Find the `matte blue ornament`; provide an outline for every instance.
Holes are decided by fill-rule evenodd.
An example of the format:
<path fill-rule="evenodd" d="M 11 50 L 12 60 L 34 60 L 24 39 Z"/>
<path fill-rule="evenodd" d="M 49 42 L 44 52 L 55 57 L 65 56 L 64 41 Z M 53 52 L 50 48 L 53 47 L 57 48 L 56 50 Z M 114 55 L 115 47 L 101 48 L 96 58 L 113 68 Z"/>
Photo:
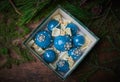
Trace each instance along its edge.
<path fill-rule="evenodd" d="M 80 47 L 85 43 L 85 39 L 84 36 L 78 34 L 74 36 L 73 37 L 73 43 L 75 47 Z"/>
<path fill-rule="evenodd" d="M 46 48 L 49 47 L 50 44 L 52 40 L 52 38 L 49 32 L 45 30 L 38 32 L 36 36 L 35 37 L 35 42 L 38 46 L 42 48 Z"/>
<path fill-rule="evenodd" d="M 82 53 L 80 49 L 76 48 L 73 48 L 69 50 L 68 53 L 69 56 L 72 57 L 73 60 L 76 61 L 81 57 Z"/>
<path fill-rule="evenodd" d="M 58 28 L 59 26 L 59 22 L 56 20 L 53 19 L 49 21 L 47 27 L 50 32 L 51 32 L 53 28 Z"/>
<path fill-rule="evenodd" d="M 65 51 L 69 50 L 72 46 L 71 39 L 69 36 L 57 36 L 56 38 L 55 36 L 54 42 L 54 46 L 57 50 L 61 51 Z"/>
<path fill-rule="evenodd" d="M 65 60 L 59 60 L 57 63 L 57 71 L 65 73 L 69 71 L 69 63 Z"/>
<path fill-rule="evenodd" d="M 76 35 L 78 28 L 74 23 L 69 23 L 66 27 L 66 28 L 70 28 L 72 33 L 72 35 Z"/>
<path fill-rule="evenodd" d="M 48 63 L 53 63 L 56 59 L 56 53 L 52 50 L 46 50 L 43 55 L 43 59 Z"/>

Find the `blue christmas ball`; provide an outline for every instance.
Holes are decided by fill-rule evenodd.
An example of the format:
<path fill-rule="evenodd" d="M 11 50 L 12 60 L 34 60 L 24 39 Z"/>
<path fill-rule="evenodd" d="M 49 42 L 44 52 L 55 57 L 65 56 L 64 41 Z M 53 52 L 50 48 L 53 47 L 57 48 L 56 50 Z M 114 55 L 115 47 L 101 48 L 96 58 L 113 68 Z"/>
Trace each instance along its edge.
<path fill-rule="evenodd" d="M 43 59 L 48 63 L 53 63 L 56 59 L 56 53 L 52 50 L 46 50 L 43 55 Z"/>
<path fill-rule="evenodd" d="M 54 42 L 54 46 L 57 50 L 61 51 L 65 51 L 69 50 L 72 46 L 71 39 L 70 37 L 65 35 L 66 36 L 59 36 L 55 37 Z"/>
<path fill-rule="evenodd" d="M 49 32 L 45 30 L 38 32 L 35 37 L 35 42 L 38 46 L 42 48 L 46 48 L 49 47 L 50 44 L 52 40 L 52 38 Z"/>
<path fill-rule="evenodd" d="M 57 63 L 57 71 L 65 73 L 69 71 L 69 63 L 65 60 L 59 60 Z"/>
<path fill-rule="evenodd" d="M 82 54 L 81 50 L 77 48 L 73 48 L 69 50 L 68 53 L 69 56 L 72 57 L 73 60 L 76 61 L 79 59 Z"/>
<path fill-rule="evenodd" d="M 70 28 L 72 33 L 72 35 L 76 35 L 78 29 L 77 25 L 76 25 L 73 23 L 69 23 L 66 27 L 66 28 Z"/>
<path fill-rule="evenodd" d="M 53 28 L 58 28 L 59 26 L 59 22 L 56 20 L 53 19 L 49 21 L 47 25 L 48 30 L 51 32 Z"/>
<path fill-rule="evenodd" d="M 83 36 L 79 34 L 78 34 L 74 36 L 73 37 L 73 43 L 75 47 L 80 47 L 85 43 L 85 39 L 84 36 Z"/>

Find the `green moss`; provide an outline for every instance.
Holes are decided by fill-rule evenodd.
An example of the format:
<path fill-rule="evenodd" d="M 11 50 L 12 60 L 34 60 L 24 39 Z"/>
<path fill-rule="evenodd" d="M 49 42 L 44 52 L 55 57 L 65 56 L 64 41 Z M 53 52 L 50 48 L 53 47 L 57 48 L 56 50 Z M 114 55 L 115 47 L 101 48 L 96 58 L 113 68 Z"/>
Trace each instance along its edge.
<path fill-rule="evenodd" d="M 6 48 L 1 48 L 0 51 L 1 54 L 4 55 L 8 54 L 8 49 Z"/>
<path fill-rule="evenodd" d="M 7 61 L 6 62 L 6 63 L 1 66 L 0 67 L 1 68 L 8 67 L 6 68 L 11 68 L 12 66 L 12 64 L 19 65 L 21 63 L 23 63 L 29 61 L 33 61 L 34 59 L 34 58 L 26 52 L 29 52 L 25 49 L 21 49 L 22 46 L 14 43 L 13 41 L 17 39 L 21 39 L 22 38 L 27 34 L 30 32 L 29 28 L 24 26 L 19 27 L 16 23 L 16 20 L 18 20 L 17 17 L 18 19 L 18 15 L 12 11 L 8 13 L 3 12 L 1 13 L 0 28 L 0 57 L 3 56 L 5 57 Z M 19 59 L 16 59 L 10 56 L 12 54 L 11 50 L 16 51 L 15 53 L 17 53 L 14 55 L 18 55 L 22 58 Z M 20 27 L 23 31 L 24 32 L 20 32 L 19 29 Z M 17 52 L 16 50 L 17 48 Z"/>

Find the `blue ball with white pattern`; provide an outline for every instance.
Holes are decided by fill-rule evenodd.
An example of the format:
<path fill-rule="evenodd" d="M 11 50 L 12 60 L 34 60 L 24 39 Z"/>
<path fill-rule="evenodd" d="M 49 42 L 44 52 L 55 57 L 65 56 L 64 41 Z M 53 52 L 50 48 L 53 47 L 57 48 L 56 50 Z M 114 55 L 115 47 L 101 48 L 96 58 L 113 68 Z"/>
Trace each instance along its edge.
<path fill-rule="evenodd" d="M 43 60 L 44 58 L 45 62 L 49 63 L 53 63 L 56 59 L 56 53 L 52 50 L 46 50 L 43 55 Z"/>
<path fill-rule="evenodd" d="M 65 73 L 69 71 L 69 65 L 68 61 L 64 60 L 59 60 L 56 65 L 57 65 L 57 71 Z"/>
<path fill-rule="evenodd" d="M 66 35 L 64 36 L 60 36 L 62 35 L 55 37 L 54 42 L 54 46 L 57 50 L 61 51 L 65 51 L 69 50 L 72 46 L 72 43 L 70 42 L 72 42 L 70 37 Z"/>
<path fill-rule="evenodd" d="M 53 29 L 54 28 L 59 28 L 59 22 L 57 20 L 53 19 L 49 21 L 47 25 L 48 30 L 51 32 Z"/>
<path fill-rule="evenodd" d="M 77 34 L 78 26 L 73 23 L 69 23 L 66 27 L 66 28 L 70 28 L 72 33 L 72 35 L 76 35 Z"/>
<path fill-rule="evenodd" d="M 80 49 L 78 48 L 73 48 L 68 51 L 68 56 L 69 56 L 75 61 L 76 61 L 81 57 L 82 53 Z"/>
<path fill-rule="evenodd" d="M 52 40 L 52 36 L 51 35 L 48 31 L 44 30 L 39 32 L 38 32 L 35 37 L 35 43 L 40 47 L 45 49 L 46 48 L 50 46 Z"/>
<path fill-rule="evenodd" d="M 74 36 L 73 37 L 73 45 L 76 47 L 80 47 L 85 43 L 85 39 L 83 35 L 78 34 Z"/>

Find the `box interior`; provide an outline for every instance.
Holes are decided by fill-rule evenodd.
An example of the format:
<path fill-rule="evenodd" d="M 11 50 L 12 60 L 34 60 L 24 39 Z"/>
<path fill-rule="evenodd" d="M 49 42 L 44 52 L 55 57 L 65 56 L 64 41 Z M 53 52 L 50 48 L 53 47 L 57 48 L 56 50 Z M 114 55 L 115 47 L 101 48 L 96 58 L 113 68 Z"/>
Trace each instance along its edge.
<path fill-rule="evenodd" d="M 55 72 L 63 79 L 64 79 L 78 66 L 76 65 L 80 65 L 79 64 L 84 58 L 94 45 L 95 45 L 98 40 L 98 39 L 95 35 L 94 36 L 92 32 L 87 29 L 87 27 L 82 25 L 80 21 L 79 23 L 78 20 L 77 20 L 68 13 L 62 9 L 61 8 L 57 8 L 59 9 L 55 10 L 55 12 L 50 15 L 43 23 L 39 25 L 37 29 L 35 29 L 25 43 L 25 44 L 30 50 L 31 51 L 35 54 L 36 54 L 36 56 L 40 59 L 51 69 Z M 41 30 L 46 29 L 47 30 L 46 26 L 50 19 L 52 19 L 52 17 L 56 15 L 59 14 L 64 18 L 71 21 L 79 27 L 78 31 L 78 35 L 79 34 L 87 36 L 90 41 L 89 45 L 88 46 L 84 51 L 84 52 L 81 57 L 80 57 L 78 61 L 75 62 L 75 63 L 66 74 L 63 75 L 59 73 L 56 71 L 55 70 L 56 66 L 55 68 L 56 63 L 59 59 L 64 58 L 64 53 L 62 53 L 58 54 L 58 59 L 53 63 L 48 64 L 44 62 L 44 61 L 41 57 L 39 53 L 37 52 L 32 48 L 31 47 L 29 44 L 31 40 L 33 40 L 34 37 L 37 32 Z"/>

